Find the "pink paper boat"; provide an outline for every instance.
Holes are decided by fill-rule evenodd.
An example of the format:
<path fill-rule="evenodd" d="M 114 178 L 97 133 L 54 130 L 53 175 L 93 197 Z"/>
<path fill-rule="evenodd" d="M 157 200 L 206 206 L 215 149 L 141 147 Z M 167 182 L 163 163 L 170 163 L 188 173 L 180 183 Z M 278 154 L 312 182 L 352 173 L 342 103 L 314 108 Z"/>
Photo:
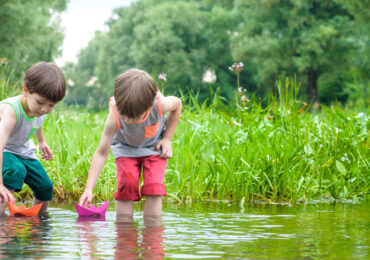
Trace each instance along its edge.
<path fill-rule="evenodd" d="M 85 208 L 81 206 L 75 202 L 76 209 L 78 213 L 79 216 L 105 216 L 109 202 L 110 201 L 107 201 L 103 204 L 98 208 L 97 208 L 93 205 L 89 208 Z"/>

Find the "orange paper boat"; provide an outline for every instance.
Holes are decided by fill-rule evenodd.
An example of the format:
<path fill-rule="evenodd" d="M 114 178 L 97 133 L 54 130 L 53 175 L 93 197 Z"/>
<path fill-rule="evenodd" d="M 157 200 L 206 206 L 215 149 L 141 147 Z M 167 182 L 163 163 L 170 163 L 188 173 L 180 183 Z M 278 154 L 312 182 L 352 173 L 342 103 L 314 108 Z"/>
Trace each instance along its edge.
<path fill-rule="evenodd" d="M 39 204 L 30 208 L 26 208 L 23 204 L 19 206 L 19 207 L 14 204 L 8 202 L 8 207 L 10 215 L 21 216 L 37 216 L 38 213 L 42 205 L 42 203 Z"/>

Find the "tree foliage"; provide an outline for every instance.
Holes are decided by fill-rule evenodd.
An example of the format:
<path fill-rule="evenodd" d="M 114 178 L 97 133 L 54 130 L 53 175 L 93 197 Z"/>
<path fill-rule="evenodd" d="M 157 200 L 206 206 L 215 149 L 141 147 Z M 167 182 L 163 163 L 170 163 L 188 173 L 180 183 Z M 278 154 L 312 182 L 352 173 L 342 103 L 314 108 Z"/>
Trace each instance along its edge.
<path fill-rule="evenodd" d="M 227 68 L 234 62 L 242 62 L 246 65 L 240 74 L 241 86 L 263 98 L 268 92 L 273 91 L 276 80 L 287 77 L 296 77 L 306 91 L 306 100 L 314 103 L 319 101 L 328 102 L 335 100 L 345 101 L 348 97 L 360 96 L 365 93 L 368 82 L 369 60 L 368 12 L 369 0 L 350 1 L 346 0 L 325 1 L 283 0 L 266 0 L 262 1 L 246 0 L 181 0 L 177 1 L 163 0 L 139 0 L 130 6 L 117 9 L 107 23 L 109 31 L 97 34 L 87 47 L 81 51 L 78 63 L 69 65 L 66 69 L 74 84 L 67 98 L 80 104 L 96 107 L 105 107 L 108 97 L 112 95 L 114 79 L 121 73 L 131 67 L 135 67 L 146 70 L 156 79 L 158 74 L 164 71 L 167 75 L 165 94 L 190 91 L 198 93 L 202 100 L 206 99 L 210 92 L 210 84 L 203 82 L 203 75 L 207 70 L 214 71 L 217 78 L 211 87 L 221 89 L 221 95 L 230 99 L 235 94 L 236 77 Z M 362 90 L 356 89 L 357 82 L 361 82 Z"/>
<path fill-rule="evenodd" d="M 222 87 L 226 96 L 231 93 L 231 86 L 232 74 L 226 70 L 232 60 L 228 35 L 224 32 L 229 29 L 230 24 L 227 10 L 218 6 L 207 8 L 199 2 L 187 1 L 152 1 L 139 1 L 130 6 L 117 9 L 108 23 L 109 31 L 95 39 L 93 43 L 80 53 L 78 64 L 75 66 L 76 71 L 81 70 L 81 75 L 76 74 L 75 82 L 80 82 L 87 72 L 94 72 L 98 79 L 97 83 L 104 89 L 106 97 L 112 95 L 113 79 L 128 68 L 135 67 L 148 71 L 156 80 L 158 74 L 164 71 L 167 75 L 166 93 L 176 93 L 181 89 L 185 92 L 189 90 L 200 93 L 203 99 L 209 94 L 209 84 L 202 82 L 203 74 L 209 69 L 215 72 L 218 81 L 213 85 Z M 92 71 L 90 67 L 91 63 L 86 63 L 84 52 L 90 53 L 92 62 L 96 62 Z M 86 85 L 88 78 L 84 79 Z"/>
<path fill-rule="evenodd" d="M 38 61 L 51 61 L 61 53 L 60 47 L 61 47 L 63 36 L 59 23 L 58 14 L 66 9 L 67 0 L 45 0 L 41 1 L 33 0 L 0 0 L 0 57 L 4 57 L 8 58 L 10 64 L 16 68 L 14 75 L 18 79 L 29 66 Z"/>
<path fill-rule="evenodd" d="M 324 74 L 330 74 L 332 78 L 349 68 L 352 51 L 352 45 L 348 40 L 350 36 L 350 26 L 352 22 L 352 18 L 348 11 L 338 4 L 332 1 L 319 1 L 287 0 L 283 1 L 269 0 L 264 1 L 242 0 L 236 0 L 233 12 L 234 17 L 239 23 L 232 37 L 233 56 L 243 60 L 250 60 L 256 65 L 257 71 L 255 77 L 260 84 L 271 88 L 280 75 L 297 75 L 299 81 L 303 83 L 306 88 L 309 100 L 315 102 L 319 101 L 318 85 L 320 76 Z"/>

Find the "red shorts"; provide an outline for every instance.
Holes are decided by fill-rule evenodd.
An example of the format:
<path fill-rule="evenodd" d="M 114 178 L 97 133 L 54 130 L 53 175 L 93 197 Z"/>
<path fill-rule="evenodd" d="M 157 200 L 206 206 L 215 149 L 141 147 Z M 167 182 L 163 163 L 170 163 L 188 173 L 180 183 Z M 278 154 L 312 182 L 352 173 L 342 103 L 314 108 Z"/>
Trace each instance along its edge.
<path fill-rule="evenodd" d="M 166 169 L 167 159 L 159 158 L 159 155 L 150 155 L 152 156 L 136 157 L 120 157 L 116 159 L 118 188 L 114 196 L 116 200 L 128 200 L 139 201 L 141 196 L 155 195 L 160 196 L 167 196 L 166 189 L 164 185 L 165 169 Z M 143 184 L 139 193 L 139 184 L 141 169 L 143 169 Z"/>

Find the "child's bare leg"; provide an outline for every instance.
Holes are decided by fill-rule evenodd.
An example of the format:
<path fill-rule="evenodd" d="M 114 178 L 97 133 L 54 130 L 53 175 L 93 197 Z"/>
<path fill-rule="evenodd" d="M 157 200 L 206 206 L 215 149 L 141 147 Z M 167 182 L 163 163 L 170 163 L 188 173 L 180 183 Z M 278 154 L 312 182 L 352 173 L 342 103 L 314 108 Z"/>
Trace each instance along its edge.
<path fill-rule="evenodd" d="M 5 210 L 7 205 L 7 202 L 2 202 L 4 203 L 0 203 L 0 215 L 4 215 L 5 214 Z"/>
<path fill-rule="evenodd" d="M 124 201 L 120 200 L 116 200 L 117 204 L 116 209 L 116 214 L 117 216 L 124 215 L 133 215 L 133 201 L 131 200 Z"/>
<path fill-rule="evenodd" d="M 144 223 L 145 227 L 157 227 L 162 225 L 162 217 L 159 215 L 144 215 Z"/>
<path fill-rule="evenodd" d="M 144 216 L 157 216 L 161 215 L 162 205 L 162 196 L 146 196 L 146 200 L 144 208 Z"/>
<path fill-rule="evenodd" d="M 40 209 L 39 214 L 40 215 L 47 213 L 47 209 L 49 201 L 42 201 L 38 199 L 34 198 L 33 202 L 33 206 L 37 205 L 41 203 L 43 203 L 43 204 Z"/>
<path fill-rule="evenodd" d="M 7 206 L 7 202 L 2 202 L 4 203 L 0 203 L 0 215 L 4 215 L 5 214 L 5 210 Z M 10 191 L 13 195 L 14 191 L 14 190 L 10 190 Z"/>
<path fill-rule="evenodd" d="M 119 223 L 125 223 L 129 224 L 130 223 L 132 224 L 134 220 L 133 217 L 132 213 L 131 215 L 124 214 L 118 215 L 120 214 L 116 214 L 116 222 Z"/>
<path fill-rule="evenodd" d="M 7 206 L 7 202 L 2 202 L 4 203 L 0 203 L 0 215 L 5 215 L 5 210 Z"/>

